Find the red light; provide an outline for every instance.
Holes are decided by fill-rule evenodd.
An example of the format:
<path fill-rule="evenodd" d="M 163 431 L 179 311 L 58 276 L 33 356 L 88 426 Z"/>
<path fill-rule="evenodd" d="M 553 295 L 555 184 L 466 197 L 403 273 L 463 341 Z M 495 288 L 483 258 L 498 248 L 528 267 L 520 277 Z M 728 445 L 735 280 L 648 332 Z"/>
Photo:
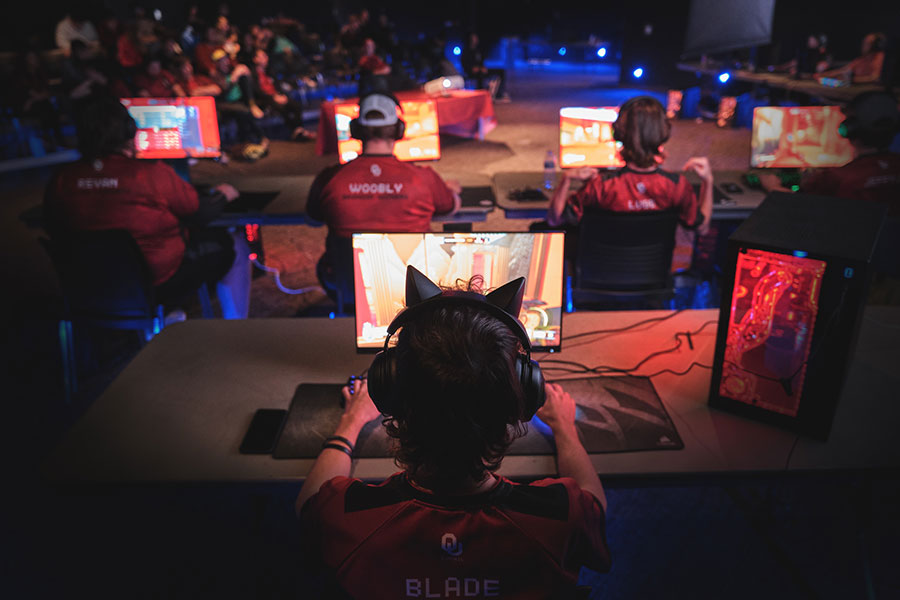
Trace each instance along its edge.
<path fill-rule="evenodd" d="M 249 260 L 253 261 L 257 260 L 258 256 L 257 253 L 250 253 L 248 257 L 249 259 Z"/>
<path fill-rule="evenodd" d="M 724 370 L 719 393 L 733 399 L 792 416 L 797 414 L 818 306 L 820 286 L 826 262 L 759 250 L 749 249 L 738 255 L 726 345 Z"/>

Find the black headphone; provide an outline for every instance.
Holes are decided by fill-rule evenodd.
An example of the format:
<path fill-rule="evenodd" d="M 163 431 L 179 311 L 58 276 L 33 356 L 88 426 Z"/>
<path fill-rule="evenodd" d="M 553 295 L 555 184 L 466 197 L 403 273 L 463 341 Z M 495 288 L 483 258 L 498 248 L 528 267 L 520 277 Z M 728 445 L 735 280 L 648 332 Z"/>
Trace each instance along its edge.
<path fill-rule="evenodd" d="M 472 292 L 445 292 L 412 266 L 407 268 L 406 299 L 407 308 L 397 315 L 388 327 L 383 349 L 376 355 L 368 372 L 368 392 L 378 410 L 386 416 L 394 416 L 404 409 L 395 395 L 398 367 L 397 349 L 388 345 L 394 333 L 405 325 L 415 320 L 426 310 L 438 306 L 465 305 L 475 307 L 498 319 L 516 335 L 526 352 L 517 355 L 514 368 L 523 392 L 524 404 L 520 420 L 529 421 L 545 401 L 544 380 L 540 365 L 530 357 L 531 342 L 522 324 L 514 315 L 519 312 L 524 292 L 525 279 L 520 277 L 485 295 Z"/>
<path fill-rule="evenodd" d="M 366 130 L 368 126 L 362 125 L 359 121 L 359 117 L 351 120 L 349 124 L 350 133 L 351 137 L 362 141 L 366 141 Z M 405 133 L 405 123 L 401 118 L 394 125 L 394 130 L 391 137 L 394 141 L 402 139 Z M 400 102 L 393 94 L 382 92 L 376 92 L 367 95 L 376 94 L 390 98 L 399 108 Z M 360 108 L 363 100 L 366 96 L 360 97 Z"/>
<path fill-rule="evenodd" d="M 860 94 L 853 98 L 845 109 L 848 115 L 838 128 L 839 135 L 848 139 L 854 139 L 863 138 L 879 129 L 895 133 L 900 132 L 900 114 L 897 107 L 897 101 L 890 93 L 879 91 L 872 91 Z"/>

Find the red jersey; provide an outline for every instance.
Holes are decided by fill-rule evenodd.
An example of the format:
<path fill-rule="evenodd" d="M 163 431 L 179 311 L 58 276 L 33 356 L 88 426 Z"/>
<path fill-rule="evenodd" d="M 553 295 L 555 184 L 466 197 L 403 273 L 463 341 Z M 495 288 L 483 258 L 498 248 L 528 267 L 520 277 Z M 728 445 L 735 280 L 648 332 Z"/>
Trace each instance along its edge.
<path fill-rule="evenodd" d="M 163 69 L 155 78 L 143 73 L 134 77 L 135 85 L 139 91 L 146 91 L 150 97 L 174 97 L 175 93 L 173 90 L 176 80 L 174 76 Z"/>
<path fill-rule="evenodd" d="M 632 170 L 627 166 L 608 175 L 599 175 L 589 180 L 583 188 L 568 199 L 568 206 L 579 221 L 585 208 L 594 207 L 605 210 L 620 212 L 660 211 L 677 208 L 681 223 L 686 227 L 696 227 L 702 224 L 703 217 L 699 211 L 699 203 L 693 188 L 684 176 L 659 169 L 649 172 L 640 172 Z"/>
<path fill-rule="evenodd" d="M 389 66 L 377 55 L 373 55 L 369 56 L 363 56 L 359 61 L 359 68 L 373 73 L 377 73 L 381 70 Z"/>
<path fill-rule="evenodd" d="M 362 155 L 348 163 L 327 168 L 316 177 L 310 190 L 306 210 L 310 217 L 328 225 L 330 235 L 348 239 L 353 232 L 429 232 L 432 215 L 448 213 L 454 208 L 453 194 L 437 173 L 431 168 L 403 162 L 391 155 Z"/>
<path fill-rule="evenodd" d="M 305 544 L 313 558 L 321 559 L 328 582 L 354 598 L 378 599 L 467 597 L 480 598 L 540 599 L 569 597 L 576 584 L 581 565 L 605 573 L 612 565 L 605 537 L 605 515 L 596 497 L 580 489 L 572 479 L 547 479 L 524 485 L 501 478 L 492 490 L 471 496 L 440 496 L 416 487 L 402 471 L 379 485 L 368 485 L 359 480 L 339 476 L 329 481 L 304 504 L 301 514 Z"/>
<path fill-rule="evenodd" d="M 888 203 L 890 215 L 900 216 L 900 154 L 887 152 L 860 156 L 844 166 L 830 169 L 825 169 L 811 173 L 801 181 L 801 190 L 806 193 L 839 197 L 858 200 Z"/>
<path fill-rule="evenodd" d="M 45 210 L 51 226 L 79 230 L 125 229 L 129 231 L 142 251 L 152 274 L 154 286 L 162 283 L 174 274 L 183 260 L 185 244 L 179 219 L 196 213 L 199 207 L 198 195 L 195 189 L 178 176 L 172 168 L 161 162 L 131 159 L 118 155 L 112 155 L 92 162 L 82 160 L 62 167 L 50 183 L 45 199 Z"/>

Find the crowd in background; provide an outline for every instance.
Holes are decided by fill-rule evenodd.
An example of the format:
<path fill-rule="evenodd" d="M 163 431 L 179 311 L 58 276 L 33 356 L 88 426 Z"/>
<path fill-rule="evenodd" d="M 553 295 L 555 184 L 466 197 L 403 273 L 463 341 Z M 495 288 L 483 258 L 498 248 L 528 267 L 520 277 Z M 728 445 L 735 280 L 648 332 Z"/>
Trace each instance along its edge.
<path fill-rule="evenodd" d="M 48 152 L 67 145 L 60 125 L 73 117 L 82 101 L 97 93 L 120 97 L 177 97 L 203 95 L 215 97 L 221 122 L 236 121 L 238 142 L 266 141 L 259 122 L 267 115 L 281 115 L 291 139 L 309 139 L 312 135 L 302 127 L 302 113 L 311 92 L 326 85 L 363 79 L 369 74 L 383 76 L 392 90 L 407 89 L 438 76 L 457 73 L 445 56 L 443 36 L 419 36 L 412 42 L 402 42 L 385 12 L 373 17 L 367 10 L 349 15 L 343 23 L 317 32 L 295 19 L 279 15 L 239 24 L 230 19 L 228 6 L 221 4 L 214 14 L 204 15 L 194 4 L 178 25 L 162 20 L 158 12 L 136 7 L 128 19 L 122 20 L 110 12 L 94 20 L 74 6 L 55 26 L 55 51 L 29 46 L 18 51 L 8 74 L 10 82 L 0 94 L 5 116 L 38 120 Z"/>

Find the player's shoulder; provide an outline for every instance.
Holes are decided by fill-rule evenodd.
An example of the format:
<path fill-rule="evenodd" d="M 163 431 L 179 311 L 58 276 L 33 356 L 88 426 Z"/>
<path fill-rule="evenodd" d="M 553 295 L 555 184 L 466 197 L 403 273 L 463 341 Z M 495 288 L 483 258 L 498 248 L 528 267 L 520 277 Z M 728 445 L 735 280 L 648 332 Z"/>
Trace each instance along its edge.
<path fill-rule="evenodd" d="M 506 485 L 496 499 L 498 505 L 509 511 L 553 520 L 564 521 L 568 520 L 570 513 L 571 497 L 580 490 L 573 480 L 564 478 L 554 478 L 541 480 L 526 484 L 519 484 L 503 481 Z"/>
<path fill-rule="evenodd" d="M 683 180 L 685 180 L 684 176 L 680 173 L 670 171 L 662 169 L 657 169 L 656 174 L 662 177 L 671 182 L 676 186 L 682 183 Z"/>

